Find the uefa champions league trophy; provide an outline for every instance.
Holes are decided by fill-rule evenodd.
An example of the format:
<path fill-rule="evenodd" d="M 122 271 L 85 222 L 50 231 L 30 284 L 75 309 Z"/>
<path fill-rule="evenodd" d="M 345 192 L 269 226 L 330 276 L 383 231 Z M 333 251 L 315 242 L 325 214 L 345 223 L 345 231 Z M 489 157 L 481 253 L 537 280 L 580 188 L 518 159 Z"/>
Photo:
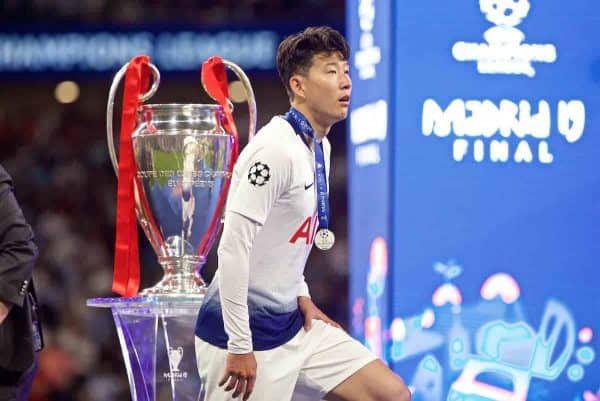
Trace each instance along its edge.
<path fill-rule="evenodd" d="M 137 289 L 123 298 L 100 298 L 88 300 L 87 305 L 97 307 L 111 307 L 134 401 L 177 400 L 199 400 L 203 398 L 201 381 L 198 375 L 194 346 L 194 331 L 197 313 L 207 287 L 199 274 L 206 257 L 220 230 L 225 201 L 238 148 L 237 136 L 231 114 L 233 107 L 222 87 L 215 97 L 214 86 L 210 89 L 205 81 L 205 66 L 210 62 L 216 62 L 219 67 L 227 66 L 242 81 L 249 107 L 249 138 L 253 137 L 256 124 L 256 108 L 253 90 L 245 73 L 236 64 L 213 57 L 204 64 L 202 73 L 204 89 L 221 104 L 143 104 L 155 94 L 160 81 L 158 68 L 146 61 L 154 82 L 147 93 L 140 93 L 137 107 L 135 128 L 130 136 L 133 158 L 133 201 L 135 205 L 135 215 L 154 250 L 164 271 L 164 277 L 155 285 L 142 291 L 137 296 Z M 120 172 L 113 136 L 113 108 L 116 90 L 135 58 L 116 73 L 110 89 L 107 110 L 107 132 L 110 157 L 118 177 Z M 223 67 L 222 74 L 211 81 L 226 84 L 227 79 Z"/>

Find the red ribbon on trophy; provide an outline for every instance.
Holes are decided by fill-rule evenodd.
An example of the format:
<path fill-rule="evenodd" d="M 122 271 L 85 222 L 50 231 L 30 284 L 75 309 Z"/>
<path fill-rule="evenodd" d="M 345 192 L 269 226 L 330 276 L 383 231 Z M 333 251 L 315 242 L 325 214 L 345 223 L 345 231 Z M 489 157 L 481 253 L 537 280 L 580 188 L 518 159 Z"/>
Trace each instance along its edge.
<path fill-rule="evenodd" d="M 227 132 L 231 133 L 234 141 L 233 154 L 228 170 L 232 174 L 234 164 L 237 159 L 239 151 L 239 145 L 238 134 L 233 115 L 232 105 L 229 96 L 229 83 L 227 77 L 225 65 L 222 59 L 217 56 L 213 56 L 202 64 L 201 75 L 201 81 L 207 93 L 223 108 L 225 117 L 223 124 Z M 219 230 L 213 230 L 215 224 L 220 224 L 220 221 L 231 181 L 229 180 L 225 186 L 218 201 L 217 208 L 206 234 L 199 248 L 199 254 L 202 255 L 209 250 L 218 234 Z M 210 233 L 214 233 L 211 237 Z"/>
<path fill-rule="evenodd" d="M 201 75 L 201 81 L 207 93 L 224 108 L 225 118 L 224 126 L 226 130 L 237 138 L 238 134 L 235 124 L 232 112 L 231 105 L 229 98 L 229 85 L 226 72 L 225 65 L 220 57 L 213 56 L 202 64 Z M 235 152 L 237 156 L 237 147 Z"/>
<path fill-rule="evenodd" d="M 137 109 L 141 103 L 139 98 L 147 89 L 150 81 L 149 56 L 137 56 L 129 62 L 125 76 L 120 136 L 120 142 L 116 222 L 116 241 L 115 250 L 114 273 L 112 288 L 114 292 L 126 297 L 131 297 L 137 295 L 139 289 L 140 279 L 139 250 L 137 224 L 135 205 L 135 164 L 132 140 L 132 134 L 136 127 Z"/>

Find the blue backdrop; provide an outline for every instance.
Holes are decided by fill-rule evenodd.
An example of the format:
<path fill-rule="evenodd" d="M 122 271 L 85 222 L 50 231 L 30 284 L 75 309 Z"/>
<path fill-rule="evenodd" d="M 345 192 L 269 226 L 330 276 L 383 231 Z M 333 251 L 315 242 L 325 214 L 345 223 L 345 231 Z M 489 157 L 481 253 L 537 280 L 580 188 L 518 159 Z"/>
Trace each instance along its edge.
<path fill-rule="evenodd" d="M 348 34 L 353 50 L 352 68 L 354 88 L 349 141 L 351 228 L 351 304 L 353 333 L 384 358 L 411 386 L 414 400 L 596 400 L 600 395 L 600 365 L 595 357 L 598 347 L 600 304 L 595 295 L 600 284 L 596 263 L 600 258 L 600 143 L 598 118 L 600 71 L 600 3 L 576 0 L 567 3 L 556 0 L 459 0 L 450 4 L 432 0 L 416 2 L 363 0 L 348 3 Z M 380 49 L 374 77 L 362 74 L 365 43 Z M 376 135 L 385 115 L 385 139 Z M 360 123 L 368 115 L 369 124 Z"/>

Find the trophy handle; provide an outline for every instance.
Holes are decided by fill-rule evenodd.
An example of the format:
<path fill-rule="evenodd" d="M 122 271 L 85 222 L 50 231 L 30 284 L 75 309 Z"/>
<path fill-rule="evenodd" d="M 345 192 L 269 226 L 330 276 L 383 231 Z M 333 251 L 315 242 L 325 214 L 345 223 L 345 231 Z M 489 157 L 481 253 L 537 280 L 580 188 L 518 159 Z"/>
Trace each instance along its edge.
<path fill-rule="evenodd" d="M 109 93 L 106 116 L 107 114 L 107 139 L 110 158 L 116 175 L 118 176 L 118 161 L 114 143 L 113 120 L 114 103 L 116 92 L 121 81 L 126 72 L 129 63 L 125 63 L 115 75 L 112 82 Z M 148 92 L 140 95 L 139 98 L 140 102 L 144 102 L 150 99 L 157 91 L 160 81 L 160 71 L 152 64 L 148 64 L 154 78 L 152 85 Z"/>
<path fill-rule="evenodd" d="M 231 70 L 238 78 L 242 83 L 248 104 L 249 118 L 248 137 L 248 141 L 252 140 L 256 131 L 257 112 L 256 107 L 256 102 L 254 93 L 252 87 L 248 78 L 244 71 L 236 64 L 230 61 L 223 59 L 223 64 Z M 229 101 L 229 106 L 233 112 L 233 105 Z"/>
<path fill-rule="evenodd" d="M 126 72 L 129 63 L 125 63 L 115 75 L 110 88 L 107 106 L 107 139 L 110 158 L 117 178 L 119 173 L 117 155 L 114 142 L 113 121 L 114 102 L 117 89 L 122 79 Z M 148 214 L 141 200 L 138 185 L 134 181 L 134 201 L 136 206 L 135 210 L 137 218 L 142 228 L 153 248 L 158 255 L 164 255 L 164 248 L 161 244 L 165 241 L 157 237 L 156 230 L 152 230 L 152 220 L 148 218 Z M 150 99 L 157 91 L 160 81 L 160 74 L 158 69 L 152 64 L 148 64 L 154 78 L 153 83 L 149 91 L 139 96 L 140 102 L 144 102 Z M 135 129 L 138 131 L 146 125 L 142 124 Z"/>

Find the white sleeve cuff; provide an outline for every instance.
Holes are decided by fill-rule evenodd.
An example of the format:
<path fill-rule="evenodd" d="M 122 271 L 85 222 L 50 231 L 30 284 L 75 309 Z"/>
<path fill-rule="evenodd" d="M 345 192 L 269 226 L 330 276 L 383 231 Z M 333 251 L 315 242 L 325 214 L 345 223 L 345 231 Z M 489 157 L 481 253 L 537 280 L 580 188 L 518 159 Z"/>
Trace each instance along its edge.
<path fill-rule="evenodd" d="M 298 295 L 299 296 L 311 297 L 310 294 L 308 286 L 305 280 L 303 278 L 303 280 L 300 284 Z"/>

